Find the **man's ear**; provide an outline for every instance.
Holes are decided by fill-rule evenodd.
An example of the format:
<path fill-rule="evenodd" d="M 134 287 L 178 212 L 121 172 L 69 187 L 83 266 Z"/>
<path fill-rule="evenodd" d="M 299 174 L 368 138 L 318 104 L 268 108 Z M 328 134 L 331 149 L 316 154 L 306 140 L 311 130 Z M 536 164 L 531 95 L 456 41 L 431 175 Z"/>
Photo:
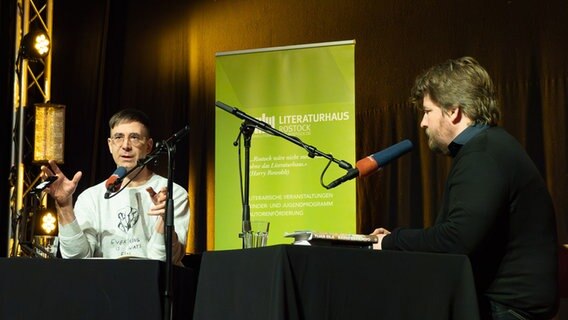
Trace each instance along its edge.
<path fill-rule="evenodd" d="M 111 138 L 107 138 L 107 140 L 109 151 L 111 154 L 112 155 L 113 148 L 112 147 L 112 142 Z"/>
<path fill-rule="evenodd" d="M 463 114 L 461 108 L 457 107 L 454 107 L 454 108 L 448 111 L 448 115 L 450 118 L 452 123 L 456 124 L 460 122 L 462 120 Z"/>
<path fill-rule="evenodd" d="M 148 153 L 151 153 L 153 149 L 154 143 L 152 138 L 149 138 L 147 142 Z"/>

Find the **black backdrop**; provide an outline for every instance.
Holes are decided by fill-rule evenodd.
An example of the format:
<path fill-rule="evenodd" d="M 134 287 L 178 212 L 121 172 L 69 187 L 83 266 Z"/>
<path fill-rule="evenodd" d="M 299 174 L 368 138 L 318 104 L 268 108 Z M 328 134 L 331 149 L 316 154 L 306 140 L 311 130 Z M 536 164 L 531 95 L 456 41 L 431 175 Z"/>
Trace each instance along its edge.
<path fill-rule="evenodd" d="M 566 127 L 568 100 L 568 2 L 561 0 L 539 1 L 493 0 L 471 1 L 454 0 L 428 1 L 398 0 L 381 1 L 367 0 L 348 1 L 332 0 L 228 0 L 208 1 L 158 0 L 90 1 L 54 0 L 52 102 L 67 105 L 64 171 L 70 175 L 81 169 L 84 174 L 78 192 L 106 178 L 114 169 L 106 144 L 108 117 L 122 107 L 139 107 L 154 119 L 154 138 L 165 138 L 188 123 L 191 127 L 190 134 L 177 148 L 175 177 L 177 182 L 189 188 L 192 213 L 189 252 L 200 252 L 212 247 L 214 206 L 214 61 L 216 52 L 355 39 L 356 43 L 356 153 L 359 158 L 407 138 L 416 143 L 414 151 L 379 173 L 357 183 L 357 232 L 366 233 L 379 226 L 429 226 L 434 219 L 450 159 L 432 154 L 426 146 L 424 133 L 419 128 L 420 115 L 410 108 L 407 99 L 414 77 L 425 68 L 448 59 L 468 55 L 477 58 L 492 75 L 499 92 L 503 113 L 502 125 L 521 141 L 545 177 L 556 207 L 561 241 L 567 242 L 567 170 Z M 14 4 L 3 1 L 1 7 L 2 43 L 11 44 L 10 50 L 3 50 L 1 68 L 1 146 L 0 199 L 3 235 L 7 218 L 9 154 L 12 110 Z M 165 158 L 156 170 L 165 175 Z"/>

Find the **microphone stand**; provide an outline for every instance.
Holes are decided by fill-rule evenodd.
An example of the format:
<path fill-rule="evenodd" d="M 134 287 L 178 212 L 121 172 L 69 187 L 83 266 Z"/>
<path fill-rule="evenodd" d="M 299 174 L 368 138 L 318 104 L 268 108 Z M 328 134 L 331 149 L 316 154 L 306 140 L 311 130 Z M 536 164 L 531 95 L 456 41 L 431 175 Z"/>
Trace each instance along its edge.
<path fill-rule="evenodd" d="M 168 320 L 172 319 L 173 303 L 173 256 L 172 252 L 174 225 L 174 210 L 173 189 L 174 155 L 176 150 L 175 146 L 177 142 L 187 134 L 189 130 L 189 125 L 186 126 L 166 140 L 157 145 L 156 149 L 144 159 L 139 161 L 136 167 L 144 166 L 153 161 L 159 156 L 165 152 L 167 153 L 168 157 L 167 195 L 165 211 L 165 230 L 164 230 L 166 258 L 166 266 L 164 276 L 165 280 L 164 301 L 164 320 Z M 129 173 L 135 169 L 134 167 Z"/>
<path fill-rule="evenodd" d="M 172 250 L 173 240 L 174 218 L 173 183 L 174 159 L 173 154 L 175 154 L 175 145 L 171 146 L 166 140 L 164 144 L 167 150 L 168 158 L 167 199 L 166 201 L 165 226 L 166 260 L 165 280 L 164 303 L 164 320 L 168 320 L 172 319 L 173 303 L 173 294 L 172 290 L 173 286 L 173 271 Z"/>
<path fill-rule="evenodd" d="M 246 233 L 251 231 L 250 216 L 249 192 L 250 188 L 250 152 L 252 137 L 256 126 L 250 124 L 246 119 L 242 124 L 240 128 L 240 132 L 244 137 L 245 159 L 245 163 L 244 186 L 242 204 L 242 232 L 240 236 L 242 239 L 242 247 L 245 248 L 246 246 L 245 244 L 247 240 Z M 235 144 L 239 142 L 235 142 Z"/>
<path fill-rule="evenodd" d="M 336 159 L 330 154 L 323 153 L 313 146 L 306 144 L 296 137 L 291 136 L 274 128 L 267 123 L 259 120 L 251 116 L 236 108 L 227 105 L 217 100 L 216 106 L 232 114 L 241 119 L 248 121 L 255 127 L 269 134 L 283 138 L 307 150 L 309 158 L 313 158 L 316 156 L 320 156 L 338 164 L 342 169 L 348 170 L 352 168 L 352 165 L 345 161 Z"/>
<path fill-rule="evenodd" d="M 299 138 L 288 135 L 274 128 L 269 124 L 259 120 L 249 115 L 238 109 L 225 104 L 221 101 L 217 101 L 216 106 L 236 116 L 244 121 L 239 132 L 245 137 L 245 173 L 244 182 L 243 201 L 242 227 L 243 249 L 245 246 L 245 238 L 244 233 L 251 230 L 250 221 L 249 190 L 250 178 L 250 148 L 252 136 L 255 127 L 269 134 L 280 137 L 293 143 L 303 148 L 308 151 L 308 157 L 313 158 L 316 156 L 320 156 L 338 164 L 342 168 L 346 170 L 353 169 L 352 165 L 345 161 L 336 159 L 330 154 L 323 153 L 313 146 L 304 143 Z"/>

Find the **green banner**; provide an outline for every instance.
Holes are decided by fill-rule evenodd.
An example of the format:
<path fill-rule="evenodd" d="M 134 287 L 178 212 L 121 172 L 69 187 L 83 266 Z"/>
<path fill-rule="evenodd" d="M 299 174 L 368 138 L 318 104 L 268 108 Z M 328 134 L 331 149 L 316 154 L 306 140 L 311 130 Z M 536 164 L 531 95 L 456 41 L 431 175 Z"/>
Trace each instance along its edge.
<path fill-rule="evenodd" d="M 321 175 L 330 161 L 324 157 L 312 157 L 312 148 L 352 164 L 355 156 L 354 69 L 354 41 L 345 41 L 319 44 L 222 53 L 216 55 L 216 99 L 270 125 L 275 129 L 293 138 L 298 144 L 255 128 L 250 144 L 250 190 L 249 199 L 251 220 L 270 221 L 269 244 L 292 243 L 292 239 L 284 237 L 284 233 L 300 230 L 351 233 L 355 232 L 355 212 L 356 208 L 355 183 L 350 181 L 337 188 L 328 190 L 320 184 Z M 243 201 L 241 183 L 244 179 L 245 151 L 243 139 L 240 148 L 235 146 L 243 120 L 217 107 L 216 113 L 215 162 L 215 250 L 241 248 L 242 242 L 239 237 L 242 227 Z M 326 185 L 345 174 L 346 170 L 332 162 L 322 179 Z"/>

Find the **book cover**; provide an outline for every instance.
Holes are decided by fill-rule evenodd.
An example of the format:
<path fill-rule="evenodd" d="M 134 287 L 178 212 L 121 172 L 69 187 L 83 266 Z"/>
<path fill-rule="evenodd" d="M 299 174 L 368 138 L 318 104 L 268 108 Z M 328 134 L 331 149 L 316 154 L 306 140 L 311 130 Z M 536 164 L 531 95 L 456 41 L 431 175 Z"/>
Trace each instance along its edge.
<path fill-rule="evenodd" d="M 296 231 L 292 232 L 286 232 L 284 236 L 286 237 L 293 238 L 293 245 L 330 246 L 336 246 L 355 247 L 372 249 L 373 244 L 378 242 L 377 236 L 373 235 L 355 234 L 337 233 L 306 231 Z"/>

